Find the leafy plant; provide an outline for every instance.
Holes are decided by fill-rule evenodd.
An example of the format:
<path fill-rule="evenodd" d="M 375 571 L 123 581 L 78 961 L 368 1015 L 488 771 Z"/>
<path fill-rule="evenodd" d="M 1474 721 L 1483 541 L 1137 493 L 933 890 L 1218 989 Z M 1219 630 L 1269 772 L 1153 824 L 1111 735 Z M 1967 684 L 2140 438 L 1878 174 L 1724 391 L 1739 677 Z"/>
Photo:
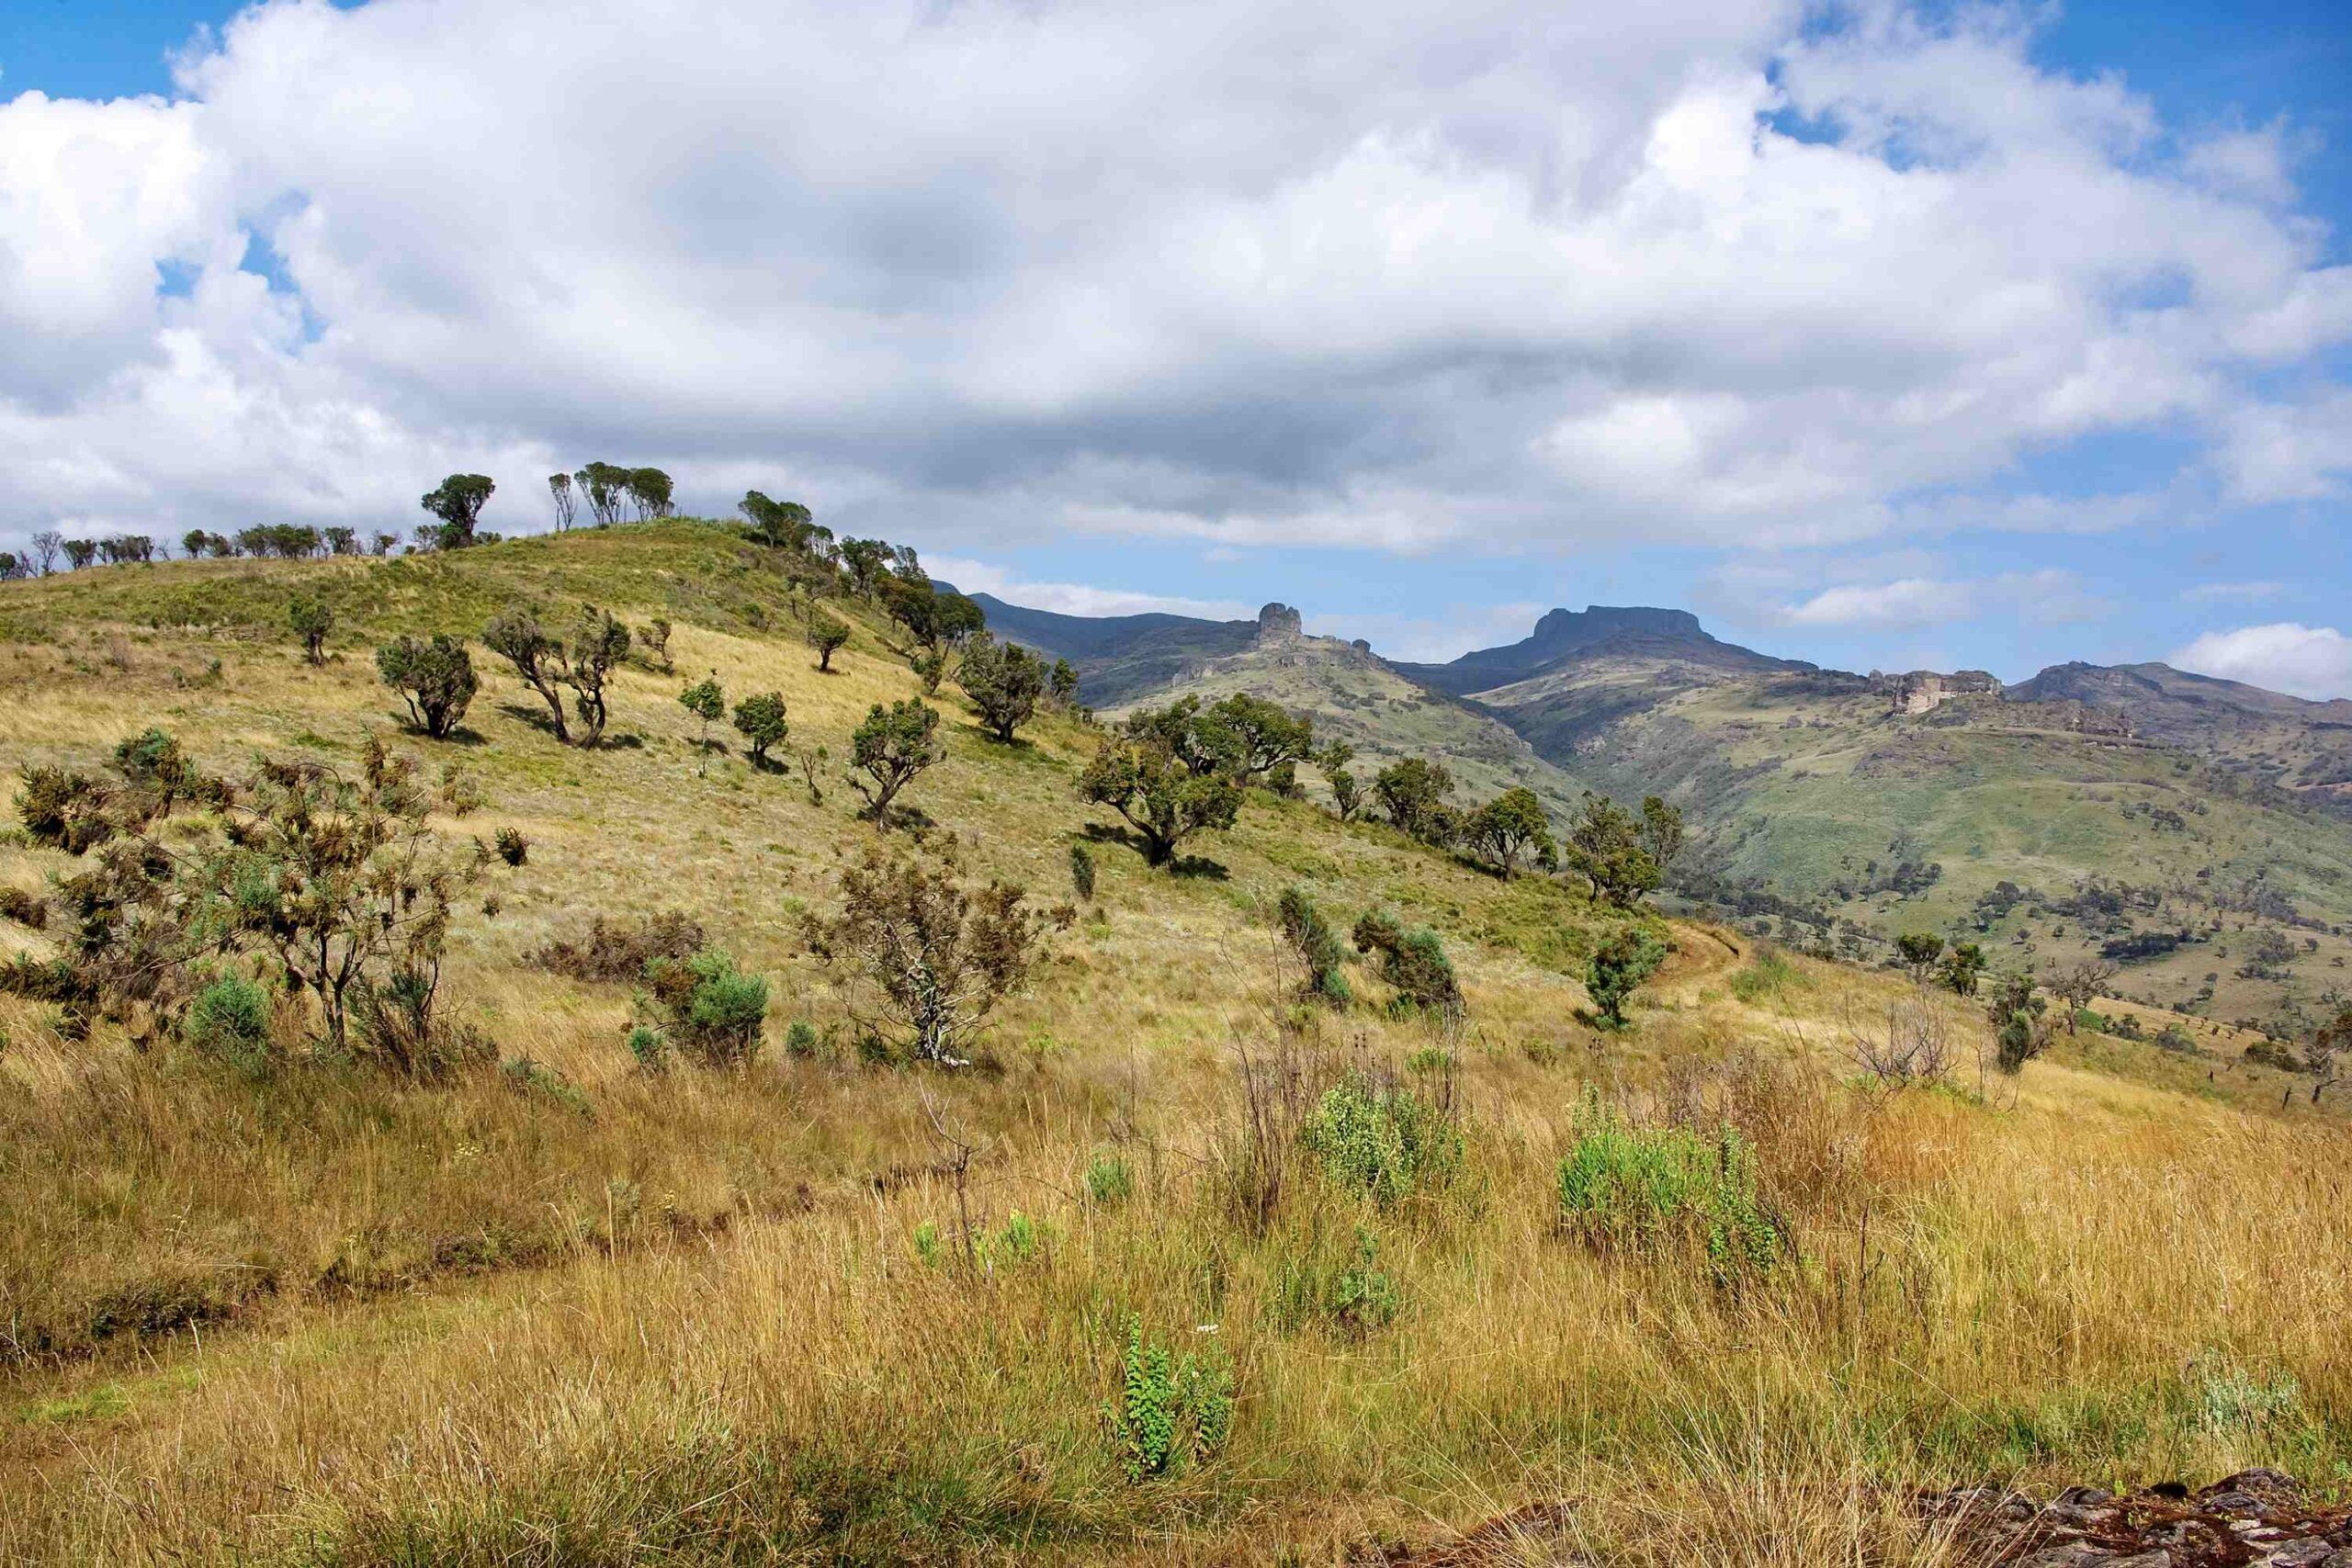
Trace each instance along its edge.
<path fill-rule="evenodd" d="M 755 768 L 767 766 L 769 749 L 784 742 L 790 732 L 786 702 L 780 693 L 771 692 L 749 696 L 737 703 L 733 715 L 733 726 L 747 739 L 750 757 Z"/>
<path fill-rule="evenodd" d="M 1456 976 L 1438 934 L 1424 928 L 1407 929 L 1389 910 L 1373 910 L 1360 917 L 1352 931 L 1353 943 L 1359 953 L 1378 954 L 1381 976 L 1396 992 L 1395 1005 L 1401 1010 L 1424 1011 L 1449 1022 L 1460 1019 L 1465 1004 Z"/>
<path fill-rule="evenodd" d="M 519 867 L 526 863 L 530 843 L 529 839 L 519 830 L 510 826 L 498 829 L 494 835 L 494 851 L 503 863 L 512 867 Z"/>
<path fill-rule="evenodd" d="M 913 779 L 943 760 L 944 753 L 937 737 L 939 712 L 918 700 L 909 699 L 889 705 L 873 705 L 865 719 L 853 731 L 849 781 L 868 802 L 867 814 L 878 824 L 886 823 L 891 803 Z"/>
<path fill-rule="evenodd" d="M 1343 946 L 1305 889 L 1294 884 L 1279 896 L 1276 913 L 1278 929 L 1305 968 L 1304 993 L 1336 1007 L 1345 1007 L 1352 997 L 1343 968 L 1346 955 Z"/>
<path fill-rule="evenodd" d="M 434 739 L 447 739 L 462 719 L 481 684 L 466 648 L 445 635 L 436 635 L 428 642 L 406 636 L 378 649 L 377 662 L 381 680 L 402 697 L 413 727 Z"/>
<path fill-rule="evenodd" d="M 1623 1010 L 1626 1001 L 1662 964 L 1667 953 L 1666 942 L 1654 932 L 1643 927 L 1624 926 L 1598 944 L 1588 961 L 1585 983 L 1595 1007 L 1599 1021 L 1610 1029 L 1623 1029 L 1627 1024 Z"/>
<path fill-rule="evenodd" d="M 1345 1337 L 1361 1338 L 1389 1325 L 1400 1314 L 1404 1298 L 1398 1280 L 1378 1266 L 1378 1240 L 1367 1227 L 1357 1226 L 1351 1246 L 1335 1254 L 1319 1241 L 1285 1258 L 1274 1298 L 1276 1319 L 1283 1328 L 1294 1329 L 1322 1322 Z"/>
<path fill-rule="evenodd" d="M 1452 1180 L 1463 1166 L 1464 1144 L 1460 1130 L 1442 1107 L 1411 1089 L 1381 1085 L 1364 1074 L 1353 1073 L 1322 1095 L 1300 1129 L 1300 1145 L 1331 1181 L 1342 1189 L 1364 1194 L 1384 1209 Z"/>
<path fill-rule="evenodd" d="M 758 1052 L 768 999 L 768 987 L 764 977 L 741 973 L 725 949 L 707 948 L 684 959 L 656 958 L 648 963 L 644 976 L 652 1001 L 663 1016 L 664 1033 L 709 1066 L 748 1061 Z"/>
<path fill-rule="evenodd" d="M 1073 891 L 1080 900 L 1091 902 L 1095 897 L 1097 867 L 1091 852 L 1083 843 L 1074 843 L 1069 848 L 1069 862 Z"/>
<path fill-rule="evenodd" d="M 1684 1127 L 1632 1126 L 1594 1094 L 1577 1114 L 1576 1144 L 1558 1169 L 1559 1201 L 1564 1224 L 1589 1243 L 1605 1247 L 1648 1251 L 1679 1240 L 1700 1245 L 1718 1280 L 1771 1268 L 1786 1247 L 1786 1233 L 1760 1199 L 1753 1148 L 1727 1123 L 1712 1139 Z"/>
<path fill-rule="evenodd" d="M 297 594 L 289 601 L 288 612 L 290 628 L 303 647 L 306 660 L 314 665 L 322 662 L 324 643 L 335 626 L 335 617 L 332 610 L 322 601 L 311 595 Z"/>
<path fill-rule="evenodd" d="M 1177 1359 L 1162 1345 L 1144 1340 L 1139 1315 L 1131 1314 L 1116 1393 L 1103 1407 L 1118 1461 L 1131 1483 L 1139 1483 L 1173 1473 L 1188 1461 L 1204 1462 L 1222 1451 L 1229 1436 L 1234 1404 L 1232 1379 L 1224 1365 L 1187 1355 Z"/>
<path fill-rule="evenodd" d="M 182 1024 L 182 1039 L 192 1049 L 258 1077 L 273 1065 L 269 1033 L 269 998 L 263 988 L 242 976 L 227 976 L 209 983 L 198 992 Z"/>
<path fill-rule="evenodd" d="M 1094 1156 L 1083 1174 L 1083 1185 L 1090 1201 L 1099 1206 L 1111 1207 L 1125 1203 L 1132 1194 L 1134 1184 L 1132 1169 L 1125 1158 L 1115 1153 L 1106 1152 Z"/>
<path fill-rule="evenodd" d="M 725 716 L 725 697 L 714 672 L 704 681 L 688 685 L 682 690 L 677 699 L 681 706 L 699 720 L 700 729 L 697 746 L 699 755 L 698 773 L 706 769 L 709 746 L 708 732 L 710 725 Z"/>
<path fill-rule="evenodd" d="M 1031 719 L 1046 683 L 1046 667 L 1036 655 L 1018 644 L 998 641 L 984 630 L 975 634 L 957 671 L 956 681 L 977 711 L 984 726 L 1001 742 L 1011 743 L 1018 728 Z"/>

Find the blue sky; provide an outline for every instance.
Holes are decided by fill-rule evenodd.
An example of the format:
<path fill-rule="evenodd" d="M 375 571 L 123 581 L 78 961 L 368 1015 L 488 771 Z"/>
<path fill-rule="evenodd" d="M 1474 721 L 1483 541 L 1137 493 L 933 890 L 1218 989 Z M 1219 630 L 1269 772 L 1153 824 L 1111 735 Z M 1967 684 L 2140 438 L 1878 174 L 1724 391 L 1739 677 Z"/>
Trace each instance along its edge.
<path fill-rule="evenodd" d="M 1513 638 L 1548 604 L 1688 604 L 1724 637 L 1847 668 L 1984 667 L 2015 680 L 2049 662 L 2197 656 L 2217 671 L 2352 695 L 2345 542 L 2352 470 L 2352 10 L 2316 0 L 2004 8 L 1700 6 L 1586 39 L 1537 8 L 1386 13 L 1178 18 L 979 7 L 880 31 L 872 7 L 669 6 L 673 31 L 621 0 L 555 16 L 485 0 L 280 7 L 236 25 L 232 5 L 17 0 L 0 34 L 0 217 L 40 264 L 0 274 L 0 324 L 29 331 L 35 351 L 1 388 L 0 464 L 44 522 L 90 528 L 251 514 L 392 519 L 446 463 L 496 473 L 495 523 L 543 526 L 537 473 L 603 456 L 670 467 L 690 502 L 721 511 L 747 486 L 802 495 L 845 530 L 910 539 L 969 582 L 1065 610 L 1302 604 L 1312 626 L 1416 658 Z M 749 60 L 791 61 L 808 106 L 766 104 Z M 626 103 L 632 72 L 666 108 L 634 130 L 591 107 Z M 1314 62 L 1321 99 L 1255 69 L 1285 48 Z"/>

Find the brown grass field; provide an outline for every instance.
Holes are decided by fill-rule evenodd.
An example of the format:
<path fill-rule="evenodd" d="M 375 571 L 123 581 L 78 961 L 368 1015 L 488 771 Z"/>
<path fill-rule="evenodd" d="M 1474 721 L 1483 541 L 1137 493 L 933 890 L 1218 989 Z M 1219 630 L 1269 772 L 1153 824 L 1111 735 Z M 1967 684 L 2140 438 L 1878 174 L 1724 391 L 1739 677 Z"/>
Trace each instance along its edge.
<path fill-rule="evenodd" d="M 865 706 L 916 690 L 870 618 L 821 677 L 758 552 L 701 525 L 674 524 L 494 547 L 461 561 L 169 564 L 0 587 L 0 763 L 96 761 L 119 739 L 160 723 L 211 767 L 295 749 L 345 761 L 394 720 L 370 652 L 388 630 L 465 631 L 517 594 L 672 617 L 674 673 L 633 668 L 616 687 L 612 745 L 567 750 L 533 722 L 535 699 L 489 657 L 462 744 L 397 743 L 476 775 L 488 802 L 447 832 L 520 829 L 533 847 L 457 934 L 451 1004 L 557 1078 L 481 1071 L 423 1086 L 325 1065 L 254 1083 L 173 1049 L 60 1039 L 41 1006 L 0 997 L 0 1562 L 11 1563 L 1313 1562 L 1437 1540 L 1532 1504 L 1565 1503 L 1566 1526 L 1494 1560 L 1621 1564 L 1931 1564 L 1961 1560 L 1909 1514 L 1914 1489 L 1982 1480 L 2129 1484 L 2272 1463 L 2335 1495 L 2352 1483 L 2352 1137 L 2283 1075 L 2086 1033 L 2007 1080 L 1976 1066 L 1990 1043 L 1981 1011 L 1942 999 L 1963 1066 L 1946 1087 L 1893 1091 L 1856 1078 L 1846 1038 L 1906 993 L 1896 977 L 1783 957 L 1693 923 L 1618 1037 L 1580 1023 L 1582 959 L 1612 919 L 1562 883 L 1491 875 L 1306 802 L 1254 796 L 1235 829 L 1199 841 L 1220 873 L 1173 877 L 1102 841 L 1098 897 L 993 1025 L 987 1062 L 961 1074 L 859 1066 L 842 999 L 795 932 L 866 834 L 850 791 L 698 754 L 678 687 L 713 671 L 729 693 L 783 692 L 797 739 L 842 750 Z M 1792 1246 L 1770 1271 L 1726 1284 L 1687 1248 L 1595 1251 L 1563 1231 L 1555 1171 L 1592 1097 L 1645 1120 L 1741 1130 Z M 1294 1163 L 1270 1221 L 1241 1224 L 1229 1200 L 1248 1062 L 1287 1066 L 1307 1093 L 1351 1067 L 1451 1088 L 1467 1153 L 1453 1182 L 1383 1209 Z M 552 977 L 524 956 L 606 914 L 683 908 L 772 983 L 767 1050 L 741 1071 L 640 1072 L 623 1042 L 629 990 Z M 1059 901 L 1091 813 L 1072 794 L 1091 733 L 1060 716 L 1004 748 L 983 736 L 947 687 L 951 755 L 907 800 L 967 844 L 973 867 Z M 1388 904 L 1443 933 L 1469 998 L 1462 1027 L 1295 1005 L 1266 911 L 1296 881 L 1340 917 Z M 1140 1484 L 1122 1473 L 1105 1417 L 1131 1314 L 1149 1338 L 1230 1368 L 1238 1404 L 1224 1451 Z M 1295 1269 L 1368 1247 L 1395 1290 L 1395 1321 L 1360 1333 L 1283 1308 Z M 279 626 L 294 581 L 327 591 L 343 616 L 327 666 L 307 667 Z M 1038 1243 L 963 1252 L 953 1143 L 977 1149 L 961 1204 L 987 1237 L 1025 1215 Z M 31 891 L 64 860 L 0 847 L 0 881 Z M 1134 1173 L 1124 1201 L 1090 1196 L 1089 1164 L 1115 1154 Z M 796 1020 L 832 1043 L 813 1060 L 780 1048 Z"/>

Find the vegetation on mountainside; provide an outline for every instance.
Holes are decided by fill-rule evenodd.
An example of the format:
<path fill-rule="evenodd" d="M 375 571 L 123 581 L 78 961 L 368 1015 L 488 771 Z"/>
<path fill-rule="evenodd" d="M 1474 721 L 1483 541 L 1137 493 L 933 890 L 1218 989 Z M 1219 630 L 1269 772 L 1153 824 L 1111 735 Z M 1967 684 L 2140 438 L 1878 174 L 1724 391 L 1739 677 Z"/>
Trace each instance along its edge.
<path fill-rule="evenodd" d="M 418 556 L 98 567 L 0 591 L 0 760 L 19 768 L 18 839 L 0 846 L 6 945 L 32 984 L 0 998 L 0 1450 L 13 1480 L 0 1556 L 27 1562 L 734 1557 L 1281 1560 L 1573 1499 L 1574 1552 L 1605 1562 L 1939 1560 L 1902 1500 L 1928 1483 L 2213 1472 L 2260 1459 L 2321 1477 L 2352 1459 L 2342 1425 L 2352 1155 L 2315 1075 L 2124 1037 L 2122 1002 L 2070 1034 L 2015 998 L 1999 945 L 1976 996 L 1788 955 L 1615 898 L 1568 856 L 1589 810 L 1542 792 L 1513 841 L 1347 820 L 1303 793 L 1333 760 L 1322 716 L 1249 784 L 1220 762 L 1268 713 L 1179 703 L 1114 727 L 1044 699 L 1006 746 L 955 684 L 933 705 L 884 587 L 896 555 L 829 543 L 780 502 L 743 533 L 673 519 Z M 348 647 L 473 636 L 507 604 L 595 604 L 671 624 L 681 667 L 786 708 L 798 779 L 702 744 L 705 719 L 650 658 L 608 664 L 603 745 L 567 746 L 521 670 L 486 659 L 445 742 L 395 732 L 405 705 L 363 658 L 308 662 L 281 618 L 290 583 L 333 605 Z M 377 1059 L 353 1007 L 336 1051 L 322 998 L 275 945 L 331 886 L 421 909 L 437 936 L 432 1023 L 471 1032 L 435 1072 Z M 1086 786 L 1106 752 L 1230 800 L 1152 865 L 1098 841 L 1126 816 Z M 1841 1026 L 1883 1006 L 1926 1010 L 1956 1063 L 1933 1082 L 1854 1076 Z M 855 736 L 900 714 L 933 760 L 885 802 L 813 787 L 910 738 Z M 151 904 L 51 896 L 114 854 L 171 890 Z M 117 919 L 96 951 L 172 955 L 170 994 L 77 955 L 92 912 Z M 1605 1037 L 1579 1023 L 1631 948 L 1658 955 Z M 853 631 L 826 674 L 803 647 L 801 606 L 819 601 Z M 1499 780 L 1423 797 L 1471 822 L 1508 794 Z M 427 955 L 394 945 L 362 964 L 379 987 Z M 2006 1076 L 2005 1032 L 2023 1011 L 2035 1051 Z M 597 513 L 632 503 L 609 473 L 582 496 Z M 1613 818 L 1585 852 L 1631 862 Z M 1087 911 L 1035 908 L 1067 876 Z M 1539 817 L 1567 874 L 1540 874 Z"/>

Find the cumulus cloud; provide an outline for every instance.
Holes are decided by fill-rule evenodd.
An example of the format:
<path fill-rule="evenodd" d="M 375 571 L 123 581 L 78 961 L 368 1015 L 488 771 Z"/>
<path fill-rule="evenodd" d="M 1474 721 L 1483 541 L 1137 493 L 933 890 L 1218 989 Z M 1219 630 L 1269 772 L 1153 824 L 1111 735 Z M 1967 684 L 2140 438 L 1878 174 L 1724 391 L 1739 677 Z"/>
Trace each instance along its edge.
<path fill-rule="evenodd" d="M 594 0 L 561 7 L 508 0 L 272 0 L 183 60 L 175 99 L 0 104 L 0 329 L 28 350 L 0 358 L 0 464 L 24 519 L 151 525 L 413 513 L 415 493 L 450 467 L 500 475 L 499 526 L 518 526 L 541 473 L 598 456 L 671 468 L 690 503 L 723 510 L 746 483 L 802 495 L 839 526 L 978 549 L 1070 532 L 1424 551 L 1461 543 L 1517 549 L 1623 539 L 1750 546 L 1834 543 L 1938 527 L 2100 528 L 2148 517 L 2147 501 L 1991 502 L 1971 492 L 2054 444 L 2156 423 L 2204 431 L 2236 496 L 2325 494 L 2342 477 L 2341 389 L 2245 412 L 2247 378 L 2352 337 L 2352 269 L 2324 266 L 2271 132 L 2170 152 L 2151 107 L 2109 77 L 2078 80 L 2036 68 L 2022 12 L 1965 10 L 1934 24 L 1885 3 L 1823 30 L 1792 0 L 1660 0 L 1637 15 L 1489 0 L 1454 6 L 889 0 Z"/>
<path fill-rule="evenodd" d="M 1840 582 L 1801 598 L 1738 597 L 1728 573 L 1713 578 L 1706 596 L 1715 604 L 1732 609 L 1736 618 L 1777 626 L 1826 630 L 1920 629 L 1998 615 L 2042 622 L 2086 620 L 2105 613 L 2109 606 L 2072 573 L 2058 568 L 1973 578 L 1914 575 Z M 1751 588 L 1793 582 L 1802 574 L 1785 567 L 1766 576 L 1747 573 Z M 1851 575 L 1862 562 L 1830 562 L 1820 572 L 1832 577 Z M 1915 552 L 1911 559 L 1931 559 Z"/>
<path fill-rule="evenodd" d="M 925 570 L 936 580 L 952 583 L 960 592 L 989 594 L 1007 603 L 1058 614 L 1084 616 L 1113 616 L 1158 612 L 1213 620 L 1236 620 L 1254 617 L 1260 607 L 1228 600 L 1209 600 L 1031 580 L 996 564 L 957 557 L 925 557 Z"/>
<path fill-rule="evenodd" d="M 2169 657 L 2168 662 L 2181 669 L 2316 700 L 2352 696 L 2352 639 L 2335 628 L 2308 626 L 2295 623 L 2275 623 L 2204 634 Z"/>

